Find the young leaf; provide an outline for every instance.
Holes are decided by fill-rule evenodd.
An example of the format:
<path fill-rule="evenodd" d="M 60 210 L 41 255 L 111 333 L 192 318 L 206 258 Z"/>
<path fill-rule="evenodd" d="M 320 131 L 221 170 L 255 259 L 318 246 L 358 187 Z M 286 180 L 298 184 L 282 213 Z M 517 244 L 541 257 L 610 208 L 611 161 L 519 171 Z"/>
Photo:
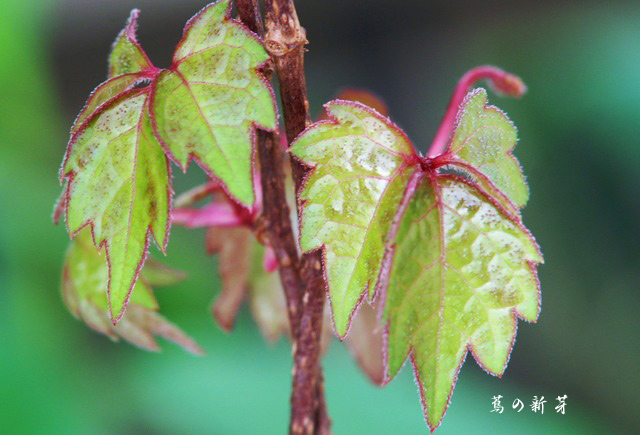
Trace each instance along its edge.
<path fill-rule="evenodd" d="M 376 284 L 386 240 L 394 214 L 418 157 L 404 133 L 384 117 L 360 104 L 346 101 L 333 101 L 325 106 L 332 121 L 320 121 L 304 132 L 292 145 L 290 152 L 312 168 L 298 197 L 304 204 L 301 220 L 300 244 L 303 251 L 323 248 L 324 265 L 330 292 L 332 313 L 336 332 L 341 338 L 346 335 L 352 314 L 365 294 L 372 296 Z"/>
<path fill-rule="evenodd" d="M 300 238 L 303 251 L 322 248 L 337 335 L 344 335 L 358 301 L 370 293 L 374 284 L 383 310 L 386 380 L 391 380 L 410 354 L 419 384 L 428 425 L 435 429 L 445 412 L 461 364 L 468 347 L 487 372 L 502 375 L 515 339 L 517 317 L 536 321 L 540 304 L 536 267 L 542 258 L 534 239 L 522 225 L 519 209 L 526 202 L 528 194 L 523 174 L 510 152 L 516 141 L 515 128 L 504 114 L 497 109 L 486 105 L 486 92 L 481 89 L 469 93 L 460 106 L 454 132 L 445 148 L 440 131 L 432 149 L 441 150 L 432 157 L 420 157 L 403 133 L 388 120 L 359 104 L 335 101 L 326 105 L 332 122 L 318 122 L 305 131 L 292 146 L 293 154 L 313 168 L 299 194 L 303 206 Z M 462 170 L 467 178 L 444 173 L 442 167 Z M 378 184 L 354 184 L 354 180 L 381 180 Z M 482 70 L 499 75 L 502 71 L 489 67 Z"/>
<path fill-rule="evenodd" d="M 124 29 L 120 33 L 113 44 L 111 50 L 109 57 L 109 77 L 113 77 L 125 74 L 137 73 L 149 70 L 155 70 L 155 68 L 138 42 L 136 36 L 137 19 L 140 12 L 138 9 L 133 9 L 127 22 Z"/>
<path fill-rule="evenodd" d="M 77 117 L 71 130 L 72 135 L 76 133 L 86 120 L 90 116 L 96 112 L 108 102 L 143 80 L 152 78 L 159 71 L 150 61 L 138 43 L 135 35 L 137 19 L 139 14 L 139 10 L 133 9 L 127 22 L 114 43 L 109 58 L 109 79 L 100 85 L 93 91 L 83 109 Z"/>
<path fill-rule="evenodd" d="M 144 271 L 144 278 L 151 286 L 168 286 L 173 285 L 184 280 L 187 276 L 185 272 L 170 267 L 152 258 L 147 258 L 143 269 Z"/>
<path fill-rule="evenodd" d="M 255 256 L 253 252 L 258 245 L 250 229 L 245 227 L 226 228 L 214 227 L 208 227 L 206 234 L 206 242 L 208 254 L 218 254 L 218 268 L 222 284 L 222 290 L 213 307 L 213 315 L 218 323 L 226 332 L 230 332 L 233 328 L 238 311 L 245 299 L 248 288 L 248 281 L 251 270 L 252 261 Z"/>
<path fill-rule="evenodd" d="M 121 318 L 141 267 L 147 254 L 149 239 L 152 235 L 160 248 L 164 253 L 168 239 L 170 184 L 168 161 L 153 134 L 148 114 L 148 94 L 143 90 L 130 90 L 113 100 L 88 120 L 71 138 L 61 172 L 61 178 L 68 180 L 66 192 L 67 222 L 69 232 L 73 235 L 86 225 L 90 225 L 97 246 L 105 247 L 109 271 L 107 292 L 109 297 L 110 314 L 114 322 Z"/>
<path fill-rule="evenodd" d="M 155 130 L 171 157 L 184 171 L 193 157 L 210 176 L 220 179 L 229 193 L 242 204 L 250 208 L 255 199 L 252 181 L 254 145 L 254 126 L 270 130 L 276 129 L 276 110 L 272 91 L 262 75 L 256 70 L 270 58 L 259 40 L 241 24 L 230 18 L 230 0 L 222 0 L 208 6 L 187 23 L 183 37 L 175 52 L 171 68 L 160 73 L 153 85 L 151 109 Z"/>
<path fill-rule="evenodd" d="M 264 336 L 270 342 L 276 342 L 282 334 L 289 334 L 289 324 L 285 298 L 278 274 L 273 270 L 266 270 L 264 266 L 266 248 L 259 244 L 250 228 L 240 226 L 232 228 L 208 227 L 206 234 L 206 246 L 209 254 L 218 254 L 218 266 L 223 286 L 220 294 L 214 304 L 213 311 L 214 318 L 225 331 L 230 332 L 234 326 L 235 320 L 242 304 L 247 300 L 253 317 Z"/>
<path fill-rule="evenodd" d="M 286 302 L 278 273 L 274 272 L 268 273 L 262 268 L 258 269 L 254 268 L 249 280 L 249 306 L 253 317 L 267 341 L 274 343 L 284 334 L 290 335 L 289 324 L 287 313 Z"/>
<path fill-rule="evenodd" d="M 230 1 L 223 0 L 205 8 L 187 24 L 183 38 L 176 51 L 171 69 L 161 71 L 153 66 L 136 40 L 135 31 L 138 11 L 134 10 L 122 32 L 118 35 L 109 58 L 109 79 L 95 90 L 74 124 L 61 175 L 66 190 L 54 211 L 54 221 L 58 220 L 61 210 L 66 209 L 68 230 L 73 234 L 86 225 L 91 226 L 97 245 L 106 247 L 110 273 L 107 289 L 112 317 L 115 322 L 122 316 L 139 270 L 146 256 L 149 239 L 152 234 L 163 253 L 167 245 L 170 186 L 168 162 L 154 135 L 159 131 L 172 156 L 185 169 L 191 156 L 196 157 L 209 173 L 222 180 L 224 189 L 246 207 L 254 203 L 253 170 L 253 125 L 271 129 L 276 125 L 275 105 L 271 89 L 256 69 L 269 58 L 259 41 L 239 23 L 230 19 Z M 146 81 L 150 84 L 140 89 L 133 88 Z M 154 106 L 151 118 L 151 99 Z"/>
<path fill-rule="evenodd" d="M 180 195 L 175 202 L 187 206 L 209 195 L 214 195 L 211 203 L 201 208 L 174 208 L 172 215 L 173 222 L 189 227 L 207 226 L 206 245 L 208 254 L 218 253 L 218 263 L 223 289 L 213 305 L 213 315 L 218 323 L 225 331 L 230 332 L 243 302 L 247 299 L 252 314 L 260 330 L 269 342 L 276 342 L 283 334 L 290 335 L 286 301 L 277 270 L 277 260 L 272 249 L 259 243 L 254 233 L 261 211 L 263 200 L 258 176 L 256 176 L 256 202 L 250 211 L 232 202 L 228 196 L 219 194 L 219 186 L 211 182 Z M 324 313 L 325 317 L 321 339 L 321 353 L 325 352 L 333 336 L 330 324 L 330 313 L 328 307 Z M 292 181 L 289 175 L 286 182 L 287 202 L 291 202 L 290 209 L 295 213 L 295 195 Z M 283 160 L 286 174 L 291 175 L 291 170 L 287 160 Z"/>
<path fill-rule="evenodd" d="M 158 73 L 136 41 L 135 30 L 138 11 L 134 9 L 127 23 L 113 45 L 109 61 L 109 79 L 94 90 L 72 127 L 70 140 L 61 171 L 64 191 L 54 216 L 56 222 L 61 209 L 66 209 L 68 231 L 73 235 L 86 225 L 90 225 L 97 245 L 106 247 L 109 272 L 107 291 L 109 296 L 110 314 L 114 322 L 121 318 L 146 255 L 150 233 L 154 234 L 157 243 L 164 252 L 168 236 L 168 221 L 170 186 L 168 161 L 154 137 L 148 113 L 148 88 L 139 90 L 130 89 L 142 80 L 153 78 Z"/>
<path fill-rule="evenodd" d="M 410 353 L 425 407 L 428 424 L 432 429 L 438 426 L 446 410 L 459 369 L 469 348 L 480 365 L 492 374 L 501 375 L 505 369 L 516 335 L 516 316 L 535 322 L 539 308 L 539 294 L 535 266 L 542 258 L 534 241 L 518 220 L 507 214 L 480 189 L 459 177 L 443 175 L 432 177 L 419 172 L 408 188 L 398 221 L 392 233 L 387 279 L 384 318 L 386 323 L 387 361 L 387 380 L 395 376 Z"/>
<path fill-rule="evenodd" d="M 136 282 L 127 313 L 116 327 L 111 323 L 108 308 L 108 303 L 104 291 L 104 284 L 108 275 L 107 265 L 93 245 L 89 229 L 83 229 L 76 236 L 68 249 L 63 270 L 62 290 L 65 303 L 74 316 L 82 320 L 90 327 L 116 341 L 122 338 L 141 348 L 154 351 L 159 350 L 153 336 L 161 336 L 178 344 L 186 350 L 195 354 L 203 354 L 202 349 L 178 328 L 156 313 L 158 305 L 150 285 L 151 279 L 147 279 L 148 265 L 141 271 L 141 278 Z M 169 274 L 175 277 L 178 272 L 161 265 L 151 267 L 162 269 L 165 283 Z M 149 277 L 158 275 L 154 272 Z"/>
<path fill-rule="evenodd" d="M 232 330 L 238 313 L 247 296 L 254 318 L 268 341 L 276 341 L 284 331 L 288 332 L 288 320 L 283 291 L 277 273 L 273 273 L 277 267 L 277 262 L 273 257 L 272 249 L 261 245 L 254 234 L 256 222 L 261 211 L 262 195 L 258 177 L 256 175 L 256 200 L 253 208 L 248 210 L 235 204 L 226 194 L 219 192 L 220 186 L 211 182 L 180 195 L 175 202 L 185 206 L 190 205 L 207 196 L 212 195 L 212 202 L 201 208 L 190 208 L 186 207 L 174 208 L 172 215 L 172 222 L 189 227 L 207 227 L 205 242 L 208 254 L 218 254 L 218 267 L 222 283 L 222 290 L 215 302 L 212 311 L 213 316 L 222 329 L 228 332 Z"/>
<path fill-rule="evenodd" d="M 491 194 L 504 207 L 512 213 L 518 215 L 518 209 L 523 207 L 528 199 L 528 190 L 524 175 L 520 167 L 511 152 L 517 141 L 517 132 L 515 127 L 503 112 L 496 108 L 487 106 L 487 92 L 481 88 L 469 93 L 462 104 L 466 108 L 459 112 L 453 137 L 447 149 L 441 158 L 449 158 L 451 164 L 469 173 L 476 182 Z"/>
<path fill-rule="evenodd" d="M 357 315 L 354 318 L 348 335 L 344 341 L 349 348 L 354 358 L 362 370 L 375 385 L 383 385 L 385 376 L 383 350 L 383 338 L 382 329 L 379 324 L 379 317 L 376 309 L 368 303 L 364 303 L 360 305 Z"/>
<path fill-rule="evenodd" d="M 127 74 L 122 76 L 113 77 L 99 85 L 91 94 L 87 102 L 75 121 L 71 129 L 71 135 L 76 134 L 90 116 L 93 115 L 101 109 L 105 107 L 108 102 L 113 100 L 127 90 L 134 86 L 142 77 L 138 74 Z"/>

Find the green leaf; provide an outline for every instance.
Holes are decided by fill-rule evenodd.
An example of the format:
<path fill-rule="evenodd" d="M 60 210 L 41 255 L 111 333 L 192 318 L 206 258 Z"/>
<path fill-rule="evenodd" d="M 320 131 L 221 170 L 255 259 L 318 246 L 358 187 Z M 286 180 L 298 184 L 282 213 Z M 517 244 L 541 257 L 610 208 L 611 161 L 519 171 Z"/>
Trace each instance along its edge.
<path fill-rule="evenodd" d="M 276 111 L 272 91 L 262 75 L 256 70 L 270 58 L 259 40 L 243 26 L 230 18 L 230 0 L 222 0 L 207 7 L 188 22 L 181 40 L 174 55 L 172 67 L 160 73 L 154 83 L 151 108 L 155 130 L 174 161 L 185 171 L 192 157 L 210 176 L 220 179 L 225 185 L 228 192 L 239 202 L 249 208 L 254 202 L 255 198 L 252 180 L 254 161 L 254 126 L 270 130 L 276 129 Z"/>
<path fill-rule="evenodd" d="M 527 200 L 527 190 L 523 174 L 511 153 L 516 141 L 516 129 L 502 112 L 486 104 L 486 91 L 478 90 L 469 93 L 460 108 L 454 133 L 444 152 L 432 158 L 419 156 L 405 135 L 387 119 L 359 104 L 335 101 L 326 105 L 331 121 L 318 122 L 305 131 L 292 146 L 292 152 L 312 169 L 299 193 L 302 209 L 300 242 L 303 251 L 322 249 L 337 335 L 344 335 L 360 300 L 375 289 L 379 296 L 384 332 L 385 381 L 392 379 L 411 355 L 428 423 L 432 429 L 438 426 L 446 410 L 460 367 L 469 348 L 485 370 L 500 376 L 505 369 L 515 338 L 517 317 L 535 322 L 541 307 L 536 268 L 542 257 L 535 241 L 522 224 L 519 209 Z M 372 379 L 381 378 L 373 351 Z M 443 169 L 460 169 L 466 177 L 448 174 Z"/>
<path fill-rule="evenodd" d="M 75 121 L 71 131 L 72 135 L 77 132 L 87 119 L 102 108 L 108 102 L 134 86 L 142 80 L 151 78 L 157 71 L 148 58 L 138 43 L 135 35 L 137 18 L 140 10 L 133 9 L 127 23 L 114 42 L 109 58 L 109 79 L 97 87 L 91 94 L 87 102 Z"/>
<path fill-rule="evenodd" d="M 387 380 L 396 375 L 410 353 L 425 405 L 428 424 L 433 428 L 438 426 L 446 409 L 459 370 L 469 347 L 480 365 L 491 373 L 501 375 L 506 366 L 516 334 L 516 316 L 532 321 L 537 318 L 540 301 L 535 267 L 542 259 L 535 242 L 523 227 L 498 207 L 488 196 L 460 177 L 440 176 L 434 179 L 419 173 L 407 192 L 404 206 L 392 237 L 389 270 L 384 319 L 387 324 Z"/>
<path fill-rule="evenodd" d="M 127 22 L 124 28 L 118 36 L 112 46 L 109 58 L 109 77 L 113 77 L 125 74 L 139 73 L 148 70 L 155 70 L 155 68 L 137 41 L 136 34 L 137 19 L 140 11 L 137 9 L 133 9 Z"/>
<path fill-rule="evenodd" d="M 61 178 L 68 180 L 66 193 L 67 223 L 69 232 L 73 235 L 86 225 L 90 225 L 97 246 L 105 247 L 109 269 L 108 292 L 111 318 L 115 321 L 121 318 L 141 267 L 144 262 L 151 233 L 161 251 L 165 251 L 168 238 L 170 186 L 168 162 L 160 146 L 154 137 L 148 114 L 148 95 L 142 90 L 131 90 L 112 101 L 98 113 L 88 119 L 82 129 L 72 136 L 62 168 Z"/>
<path fill-rule="evenodd" d="M 109 79 L 94 90 L 73 125 L 69 144 L 61 172 L 64 191 L 56 211 L 55 221 L 60 209 L 66 209 L 68 231 L 73 235 L 87 224 L 91 226 L 97 246 L 106 247 L 109 270 L 107 293 L 109 297 L 110 313 L 114 323 L 122 317 L 132 290 L 147 253 L 149 237 L 152 232 L 161 250 L 165 251 L 168 236 L 170 187 L 168 161 L 154 136 L 148 112 L 148 99 L 149 87 L 138 90 L 131 89 L 142 81 L 151 79 L 158 73 L 136 40 L 135 31 L 138 10 L 133 10 L 126 25 L 114 42 L 109 60 Z"/>
<path fill-rule="evenodd" d="M 71 131 L 71 135 L 76 134 L 89 117 L 93 115 L 106 106 L 108 102 L 113 100 L 127 90 L 134 86 L 140 79 L 139 74 L 128 74 L 111 78 L 98 86 L 91 94 L 87 102 L 73 124 Z"/>
<path fill-rule="evenodd" d="M 93 245 L 89 229 L 85 228 L 79 232 L 72 242 L 67 252 L 63 269 L 62 290 L 65 303 L 74 316 L 82 320 L 90 327 L 116 341 L 122 338 L 141 348 L 154 351 L 159 350 L 153 335 L 162 336 L 180 345 L 186 350 L 195 354 L 204 353 L 195 342 L 178 328 L 156 313 L 158 305 L 146 276 L 148 265 L 141 272 L 141 278 L 135 283 L 135 290 L 132 294 L 127 313 L 116 327 L 111 323 L 108 308 L 108 302 L 103 288 L 108 276 L 108 268 L 103 258 Z"/>
<path fill-rule="evenodd" d="M 319 121 L 294 142 L 290 151 L 306 164 L 313 167 L 299 195 L 304 204 L 301 220 L 300 244 L 303 251 L 323 248 L 324 265 L 330 292 L 335 331 L 341 337 L 346 336 L 351 316 L 365 293 L 372 295 L 375 288 L 386 241 L 394 214 L 418 157 L 402 131 L 376 112 L 358 103 L 335 101 L 325 106 L 332 121 Z"/>
<path fill-rule="evenodd" d="M 518 163 L 511 153 L 517 142 L 517 132 L 515 127 L 504 113 L 495 107 L 487 105 L 487 94 L 484 89 L 480 88 L 469 93 L 462 104 L 462 108 L 459 113 L 452 141 L 443 156 L 449 159 L 451 164 L 468 172 L 475 181 L 486 190 L 508 210 L 515 215 L 520 214 L 517 210 L 525 205 L 528 199 L 528 190 L 524 175 Z"/>

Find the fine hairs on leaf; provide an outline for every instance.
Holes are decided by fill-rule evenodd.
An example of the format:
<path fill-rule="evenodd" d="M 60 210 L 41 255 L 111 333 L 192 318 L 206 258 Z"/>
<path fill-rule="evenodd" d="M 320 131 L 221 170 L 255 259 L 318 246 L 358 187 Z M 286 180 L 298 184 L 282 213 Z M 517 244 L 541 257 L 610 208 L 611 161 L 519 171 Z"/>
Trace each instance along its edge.
<path fill-rule="evenodd" d="M 362 104 L 338 100 L 325 105 L 330 119 L 313 124 L 293 144 L 291 152 L 311 168 L 299 197 L 303 205 L 300 242 L 303 250 L 322 249 L 336 331 L 339 336 L 346 335 L 355 312 L 363 297 L 377 296 L 384 328 L 384 357 L 386 382 L 393 378 L 410 355 L 418 381 L 427 423 L 433 430 L 439 425 L 447 408 L 458 373 L 467 351 L 471 350 L 478 363 L 490 373 L 501 376 L 505 368 L 515 339 L 517 317 L 534 322 L 539 314 L 540 298 L 536 267 L 543 259 L 534 239 L 523 226 L 519 211 L 529 197 L 523 174 L 511 153 L 516 141 L 515 127 L 501 111 L 487 104 L 486 90 L 476 89 L 465 96 L 457 112 L 449 141 L 434 157 L 420 157 L 403 133 L 390 120 Z M 440 172 L 443 167 L 460 168 L 479 181 L 474 181 Z M 488 69 L 493 74 L 501 74 L 498 69 Z"/>
<path fill-rule="evenodd" d="M 166 255 L 171 224 L 206 229 L 205 252 L 217 255 L 222 287 L 211 312 L 222 330 L 231 334 L 238 312 L 246 301 L 265 338 L 272 343 L 284 335 L 291 341 L 293 358 L 290 434 L 326 434 L 331 432 L 320 360 L 334 335 L 345 342 L 362 371 L 378 386 L 390 382 L 409 359 L 413 367 L 427 425 L 432 432 L 443 422 L 460 369 L 469 351 L 486 372 L 499 377 L 504 373 L 515 341 L 518 318 L 535 323 L 541 310 L 537 266 L 544 261 L 535 239 L 525 227 L 521 211 L 530 196 L 524 174 L 513 154 L 518 132 L 504 112 L 489 104 L 486 90 L 473 87 L 482 79 L 501 94 L 520 98 L 527 88 L 519 77 L 489 65 L 472 69 L 460 79 L 429 150 L 422 156 L 405 133 L 391 121 L 385 102 L 366 90 L 343 89 L 313 124 L 310 119 L 303 62 L 307 39 L 292 0 L 263 0 L 264 22 L 257 0 L 235 0 L 240 21 L 231 17 L 232 0 L 220 0 L 206 6 L 187 22 L 168 69 L 154 66 L 135 37 L 139 10 L 134 10 L 110 49 L 107 80 L 94 89 L 74 122 L 60 172 L 63 191 L 54 208 L 54 223 L 63 217 L 72 239 L 63 263 L 62 296 L 69 311 L 91 328 L 115 341 L 121 338 L 143 349 L 159 351 L 155 336 L 169 339 L 195 355 L 204 352 L 192 339 L 160 314 L 152 286 L 172 285 L 186 275 L 148 257 L 151 240 Z M 186 172 L 192 159 L 209 176 L 207 182 L 173 198 L 171 162 Z M 283 113 L 280 127 L 276 98 L 270 82 L 276 72 Z"/>
<path fill-rule="evenodd" d="M 230 17 L 230 0 L 222 0 L 206 7 L 188 23 L 169 70 L 154 67 L 135 38 L 135 30 L 138 11 L 134 10 L 122 32 L 118 35 L 109 58 L 109 79 L 95 90 L 75 122 L 61 171 L 61 179 L 67 183 L 60 205 L 65 208 L 67 227 L 72 236 L 85 226 L 89 225 L 97 247 L 104 248 L 109 269 L 107 288 L 110 315 L 114 323 L 121 319 L 147 254 L 151 237 L 165 254 L 169 236 L 171 199 L 171 175 L 167 155 L 184 169 L 192 156 L 196 157 L 206 172 L 222 181 L 223 188 L 242 205 L 249 207 L 254 203 L 253 181 L 254 124 L 269 129 L 275 128 L 276 117 L 272 91 L 256 69 L 268 59 L 268 55 L 255 36 Z"/>

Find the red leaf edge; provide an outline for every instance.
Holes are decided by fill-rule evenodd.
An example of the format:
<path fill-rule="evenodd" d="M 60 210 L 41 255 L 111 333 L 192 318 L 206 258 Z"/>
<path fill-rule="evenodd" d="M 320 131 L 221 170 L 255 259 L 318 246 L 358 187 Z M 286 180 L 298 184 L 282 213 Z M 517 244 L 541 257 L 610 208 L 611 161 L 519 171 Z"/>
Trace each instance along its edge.
<path fill-rule="evenodd" d="M 254 209 L 257 196 L 254 183 L 254 204 L 250 206 L 241 203 L 228 189 L 225 183 L 203 164 L 201 160 L 195 156 L 194 152 L 189 153 L 184 167 L 176 158 L 168 145 L 159 133 L 156 120 L 151 109 L 150 111 L 151 122 L 155 137 L 162 146 L 169 159 L 186 173 L 191 161 L 195 161 L 198 166 L 212 179 L 220 185 L 222 189 L 233 202 L 246 209 Z M 274 90 L 262 71 L 271 60 L 267 60 L 253 69 L 270 93 L 276 119 L 276 127 L 272 129 L 253 121 L 250 128 L 252 150 L 251 155 L 251 167 L 252 177 L 255 181 L 257 173 L 256 157 L 257 151 L 257 140 L 256 129 L 272 132 L 277 132 L 279 123 L 279 114 Z M 213 2 L 206 6 L 188 20 L 183 30 L 183 34 L 174 52 L 172 63 L 169 69 L 159 70 L 151 84 L 150 107 L 154 106 L 158 77 L 163 71 L 170 71 L 176 73 L 188 88 L 188 82 L 177 69 L 178 65 L 186 58 L 176 59 L 175 53 L 182 45 L 195 21 L 210 8 L 215 6 L 218 2 Z M 264 47 L 264 41 L 240 21 L 235 19 L 231 18 L 231 3 L 230 1 L 224 16 L 224 22 L 231 22 Z"/>
<path fill-rule="evenodd" d="M 375 110 L 361 103 L 347 100 L 333 100 L 323 105 L 327 118 L 313 123 L 300 133 L 292 143 L 291 148 L 295 145 L 300 137 L 312 130 L 326 124 L 333 125 L 340 125 L 339 121 L 333 114 L 330 109 L 332 105 L 343 105 L 357 107 L 369 113 L 383 122 L 390 128 L 396 131 L 409 145 L 413 153 L 410 155 L 401 154 L 406 158 L 405 165 L 403 165 L 395 172 L 399 172 L 409 166 L 419 164 L 420 158 L 412 143 L 404 131 L 388 118 Z M 307 169 L 299 189 L 296 195 L 300 212 L 298 218 L 298 227 L 302 229 L 302 217 L 304 213 L 304 206 L 305 202 L 299 198 L 299 192 L 303 191 L 309 179 L 315 171 L 315 166 L 310 166 L 294 154 L 290 154 Z M 332 327 L 335 334 L 342 342 L 347 336 L 353 319 L 366 296 L 370 288 L 373 283 L 369 282 L 366 290 L 363 290 L 361 297 L 359 301 L 351 312 L 344 335 L 338 334 L 335 325 L 333 310 L 330 310 L 331 315 Z M 323 243 L 321 246 L 305 252 L 311 253 L 320 250 L 321 254 L 322 264 L 321 265 L 324 277 L 326 297 L 331 301 L 326 266 L 326 247 Z M 300 234 L 298 234 L 298 246 L 300 246 Z"/>
<path fill-rule="evenodd" d="M 135 7 L 131 11 L 125 27 L 121 31 L 112 45 L 113 48 L 122 35 L 126 34 L 127 39 L 141 52 L 149 68 L 144 70 L 139 73 L 151 73 L 155 75 L 160 70 L 153 65 L 153 64 L 146 53 L 137 40 L 137 20 L 141 11 Z M 113 69 L 110 69 L 109 76 L 113 76 Z"/>
<path fill-rule="evenodd" d="M 533 323 L 537 321 L 541 306 L 541 292 L 540 283 L 537 273 L 537 262 L 527 261 L 528 266 L 535 280 L 538 293 L 538 311 L 535 319 L 528 319 L 520 314 L 515 307 L 510 310 L 514 324 L 514 331 L 508 355 L 503 367 L 498 373 L 494 373 L 487 369 L 480 361 L 472 344 L 468 343 L 467 348 L 458 364 L 442 418 L 435 424 L 429 420 L 426 403 L 422 389 L 422 385 L 413 352 L 415 348 L 412 344 L 403 360 L 410 358 L 420 395 L 424 418 L 432 433 L 439 427 L 449 407 L 452 395 L 456 385 L 459 373 L 470 350 L 477 364 L 487 373 L 500 378 L 506 369 L 514 347 L 517 334 L 518 319 Z M 383 260 L 380 277 L 378 281 L 381 293 L 379 314 L 381 322 L 382 320 L 388 286 L 389 273 L 391 269 L 394 255 L 395 246 L 390 243 L 395 238 L 401 219 L 405 212 L 419 182 L 426 176 L 431 176 L 421 171 L 416 171 L 409 181 L 399 208 L 392 224 L 392 229 L 388 237 L 388 245 Z M 475 189 L 501 213 L 514 224 L 524 231 L 533 243 L 538 253 L 542 259 L 542 254 L 536 240 L 520 219 L 511 214 L 490 195 L 474 182 L 456 175 L 431 173 L 437 178 L 451 179 L 466 184 Z M 388 354 L 390 322 L 386 321 L 383 328 L 383 352 L 384 380 L 382 385 L 386 385 L 394 379 L 397 373 L 392 378 L 389 374 Z"/>
<path fill-rule="evenodd" d="M 61 167 L 60 174 L 61 180 L 68 179 L 62 202 L 64 211 L 66 229 L 72 239 L 85 227 L 90 226 L 92 240 L 99 253 L 104 248 L 109 273 L 107 283 L 107 295 L 109 307 L 109 313 L 115 326 L 122 318 L 129 302 L 133 288 L 139 277 L 140 272 L 148 254 L 149 246 L 149 242 L 152 235 L 157 247 L 166 255 L 166 249 L 168 244 L 171 222 L 172 203 L 171 198 L 173 192 L 171 184 L 172 176 L 169 160 L 165 157 L 168 174 L 168 186 L 167 190 L 168 200 L 168 215 L 166 233 L 165 239 L 161 242 L 158 240 L 150 227 L 147 228 L 142 258 L 138 264 L 134 278 L 131 284 L 121 312 L 114 319 L 111 303 L 110 291 L 111 287 L 111 266 L 109 252 L 107 245 L 107 239 L 102 239 L 97 243 L 94 232 L 94 224 L 93 220 L 89 219 L 80 227 L 76 231 L 72 232 L 69 227 L 68 222 L 68 211 L 71 187 L 76 174 L 73 170 L 64 174 L 64 168 L 76 139 L 83 131 L 88 123 L 99 114 L 94 112 L 83 124 L 71 138 Z M 102 110 L 130 97 L 137 96 L 144 93 L 148 93 L 148 87 L 143 89 L 131 89 L 122 93 L 105 103 Z M 144 114 L 145 109 L 149 115 L 149 97 L 148 95 L 141 112 L 141 121 Z M 139 121 L 138 130 L 141 123 Z"/>

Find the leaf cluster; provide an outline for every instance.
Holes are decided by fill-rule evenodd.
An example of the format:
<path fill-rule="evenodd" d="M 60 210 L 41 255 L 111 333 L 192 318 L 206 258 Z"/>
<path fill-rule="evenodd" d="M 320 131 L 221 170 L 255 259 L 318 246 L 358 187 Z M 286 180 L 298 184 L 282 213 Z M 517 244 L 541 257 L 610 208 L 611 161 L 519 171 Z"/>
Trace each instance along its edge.
<path fill-rule="evenodd" d="M 339 337 L 346 336 L 358 308 L 364 303 L 374 304 L 379 312 L 384 335 L 384 382 L 391 380 L 410 356 L 417 377 L 428 424 L 433 428 L 438 426 L 447 408 L 459 370 L 469 349 L 487 372 L 500 376 L 506 367 L 515 338 L 517 317 L 534 322 L 539 314 L 540 296 L 535 266 L 543 260 L 536 242 L 523 225 L 519 210 L 526 203 L 528 192 L 523 173 L 511 153 L 516 141 L 516 129 L 503 112 L 487 104 L 487 94 L 483 88 L 469 93 L 461 104 L 446 149 L 432 158 L 421 156 L 403 132 L 387 118 L 365 105 L 336 99 L 325 106 L 330 119 L 310 126 L 292 145 L 291 152 L 312 169 L 299 196 L 303 205 L 300 244 L 303 251 L 322 250 L 335 330 Z"/>
<path fill-rule="evenodd" d="M 515 127 L 503 112 L 488 104 L 485 89 L 470 90 L 473 82 L 486 77 L 499 91 L 518 96 L 525 89 L 519 78 L 492 67 L 479 67 L 462 78 L 442 127 L 426 157 L 420 154 L 404 132 L 388 118 L 384 104 L 366 92 L 350 90 L 325 106 L 326 112 L 291 144 L 290 154 L 309 169 L 297 194 L 286 161 L 288 188 L 294 222 L 299 222 L 299 251 L 320 251 L 330 305 L 325 313 L 323 349 L 331 337 L 330 323 L 339 339 L 345 339 L 364 370 L 379 385 L 390 381 L 409 358 L 414 368 L 428 425 L 435 430 L 445 414 L 461 366 L 469 350 L 487 372 L 500 376 L 506 367 L 515 339 L 518 318 L 535 322 L 541 306 L 536 268 L 543 258 L 533 237 L 524 226 L 521 213 L 529 194 L 523 171 L 512 154 L 518 136 Z M 276 104 L 272 89 L 260 70 L 270 58 L 259 38 L 230 17 L 231 0 L 221 0 L 206 7 L 188 22 L 168 69 L 154 67 L 135 37 L 138 10 L 134 10 L 111 50 L 108 79 L 94 90 L 75 122 L 59 176 L 64 188 L 54 219 L 63 215 L 72 240 L 63 270 L 63 294 L 70 311 L 94 329 L 114 339 L 122 337 L 146 349 L 157 350 L 153 335 L 164 336 L 199 354 L 197 344 L 159 315 L 151 284 L 173 281 L 176 275 L 153 262 L 145 264 L 151 240 L 166 254 L 171 223 L 207 228 L 207 252 L 218 254 L 223 290 L 212 311 L 222 329 L 231 330 L 241 304 L 246 298 L 265 336 L 272 341 L 290 332 L 285 297 L 275 273 L 280 260 L 263 232 L 264 209 L 271 199 L 263 197 L 256 154 L 256 128 L 273 132 L 278 129 Z M 192 159 L 211 177 L 207 184 L 173 199 L 170 161 L 186 171 Z M 202 208 L 191 207 L 206 196 L 211 200 Z"/>
<path fill-rule="evenodd" d="M 220 180 L 233 201 L 250 208 L 255 200 L 253 182 L 255 145 L 253 132 L 256 126 L 273 130 L 276 125 L 276 110 L 271 89 L 257 69 L 268 60 L 268 55 L 255 35 L 230 17 L 230 0 L 223 0 L 206 7 L 188 22 L 169 69 L 159 69 L 153 65 L 136 39 L 135 32 L 138 10 L 133 11 L 125 27 L 114 42 L 109 59 L 109 78 L 93 92 L 74 124 L 59 177 L 65 184 L 59 207 L 65 214 L 68 231 L 73 237 L 85 227 L 90 227 L 95 246 L 104 251 L 108 268 L 107 291 L 110 315 L 114 324 L 121 319 L 147 255 L 151 238 L 165 254 L 169 236 L 172 193 L 169 159 L 185 170 L 192 158 L 212 177 Z"/>

